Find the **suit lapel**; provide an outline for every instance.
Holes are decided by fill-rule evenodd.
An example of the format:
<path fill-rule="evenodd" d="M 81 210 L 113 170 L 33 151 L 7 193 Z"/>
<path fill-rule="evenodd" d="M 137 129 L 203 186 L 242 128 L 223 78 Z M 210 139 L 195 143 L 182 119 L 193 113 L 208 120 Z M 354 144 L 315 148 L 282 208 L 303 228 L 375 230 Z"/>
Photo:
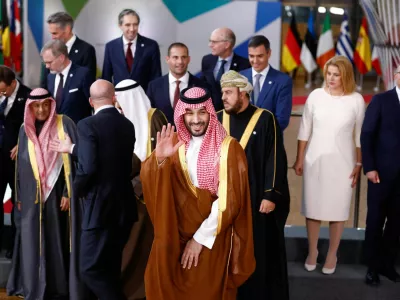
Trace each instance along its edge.
<path fill-rule="evenodd" d="M 237 55 L 234 52 L 232 60 L 230 67 L 230 70 L 238 71 Z"/>
<path fill-rule="evenodd" d="M 274 86 L 275 82 L 274 83 L 275 77 L 275 72 L 276 72 L 271 66 L 264 81 L 257 103 L 257 106 L 260 107 L 264 107 L 263 105 L 267 98 L 268 94 L 273 86 Z"/>
<path fill-rule="evenodd" d="M 80 54 L 79 51 L 79 45 L 80 41 L 78 37 L 76 37 L 76 39 L 74 43 L 71 48 L 70 53 L 69 51 L 69 56 L 71 60 L 76 61 L 76 57 Z"/>
<path fill-rule="evenodd" d="M 116 60 L 119 60 L 121 65 L 125 66 L 126 74 L 129 74 L 128 70 L 128 66 L 127 66 L 125 54 L 123 40 L 122 35 L 121 37 L 118 41 L 118 45 L 117 49 L 116 54 L 117 55 Z"/>
<path fill-rule="evenodd" d="M 48 86 L 49 92 L 53 95 L 54 99 L 56 95 L 55 96 L 55 91 L 54 91 L 56 75 L 50 73 L 48 76 L 49 80 L 48 81 Z"/>
<path fill-rule="evenodd" d="M 167 103 L 168 104 L 164 107 L 166 108 L 168 113 L 166 113 L 166 115 L 171 114 L 173 117 L 173 108 L 170 101 L 169 86 L 169 78 L 167 74 L 164 78 L 164 80 L 162 90 L 162 94 L 165 98 L 165 100 Z"/>
<path fill-rule="evenodd" d="M 133 63 L 131 74 L 134 72 L 142 57 L 144 50 L 144 49 L 146 46 L 144 42 L 142 37 L 138 34 L 136 46 Z"/>
<path fill-rule="evenodd" d="M 393 88 L 391 94 L 392 96 L 388 99 L 390 102 L 390 111 L 393 111 L 393 115 L 392 119 L 394 123 L 394 125 L 400 137 L 400 101 L 396 91 L 396 88 Z"/>

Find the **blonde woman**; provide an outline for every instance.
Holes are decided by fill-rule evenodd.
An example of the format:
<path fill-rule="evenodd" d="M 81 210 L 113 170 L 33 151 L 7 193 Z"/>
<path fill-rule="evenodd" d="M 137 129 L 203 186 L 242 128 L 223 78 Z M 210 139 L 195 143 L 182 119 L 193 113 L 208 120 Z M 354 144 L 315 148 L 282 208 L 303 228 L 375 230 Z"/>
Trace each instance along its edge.
<path fill-rule="evenodd" d="M 361 168 L 360 134 L 365 112 L 365 104 L 362 96 L 355 92 L 356 85 L 354 79 L 353 67 L 350 61 L 344 56 L 335 56 L 325 64 L 324 71 L 325 87 L 314 90 L 309 96 L 305 105 L 298 136 L 297 158 L 294 167 L 296 174 L 303 177 L 303 192 L 302 213 L 306 218 L 309 250 L 305 265 L 306 270 L 315 271 L 318 253 L 317 247 L 321 221 L 329 221 L 330 243 L 322 273 L 327 274 L 333 274 L 336 268 L 337 260 L 337 252 L 344 227 L 344 222 L 348 220 L 353 188 L 359 179 Z"/>

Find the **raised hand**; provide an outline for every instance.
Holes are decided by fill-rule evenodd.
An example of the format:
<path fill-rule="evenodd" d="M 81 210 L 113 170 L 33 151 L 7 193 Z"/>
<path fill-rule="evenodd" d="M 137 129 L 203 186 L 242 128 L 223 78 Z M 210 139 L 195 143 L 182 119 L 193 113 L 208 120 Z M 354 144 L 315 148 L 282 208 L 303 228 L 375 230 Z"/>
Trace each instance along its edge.
<path fill-rule="evenodd" d="M 67 133 L 65 133 L 65 140 L 60 140 L 58 139 L 50 141 L 49 148 L 52 151 L 63 153 L 70 153 L 71 148 L 73 144 L 72 143 L 71 139 Z"/>
<path fill-rule="evenodd" d="M 157 132 L 157 134 L 156 155 L 158 161 L 161 162 L 167 158 L 172 156 L 178 150 L 180 146 L 184 144 L 182 141 L 180 141 L 174 145 L 174 131 L 175 127 L 170 124 L 166 126 L 164 125 L 161 132 Z"/>

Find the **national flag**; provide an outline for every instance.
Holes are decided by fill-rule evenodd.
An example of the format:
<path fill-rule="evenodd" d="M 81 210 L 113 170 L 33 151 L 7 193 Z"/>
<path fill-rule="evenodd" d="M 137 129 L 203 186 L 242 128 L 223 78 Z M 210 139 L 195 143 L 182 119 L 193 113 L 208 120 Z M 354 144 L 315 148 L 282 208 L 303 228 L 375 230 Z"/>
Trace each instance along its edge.
<path fill-rule="evenodd" d="M 382 72 L 379 57 L 378 52 L 376 47 L 374 47 L 372 53 L 372 66 L 375 70 L 378 76 L 382 76 Z"/>
<path fill-rule="evenodd" d="M 346 57 L 352 62 L 353 62 L 354 53 L 354 49 L 351 41 L 351 37 L 349 27 L 348 17 L 345 13 L 344 16 L 343 20 L 341 24 L 340 35 L 337 43 L 336 50 L 336 54 L 338 55 L 342 55 Z"/>
<path fill-rule="evenodd" d="M 300 58 L 301 48 L 301 41 L 300 36 L 297 30 L 297 27 L 294 15 L 293 15 L 290 26 L 288 30 L 283 48 L 282 57 L 282 63 L 287 72 L 291 72 L 301 64 Z"/>
<path fill-rule="evenodd" d="M 0 59 L 0 63 L 5 64 L 8 66 L 11 66 L 10 57 L 11 52 L 10 37 L 10 30 L 9 26 L 8 13 L 7 9 L 6 0 L 1 0 L 1 4 L 0 6 L 1 10 L 0 14 L 1 20 L 0 19 L 1 24 L 2 50 L 2 56 Z"/>
<path fill-rule="evenodd" d="M 322 70 L 324 66 L 327 61 L 335 55 L 335 51 L 332 32 L 331 27 L 330 19 L 330 15 L 327 11 L 323 26 L 322 34 L 321 34 L 318 42 L 317 51 L 317 62 Z"/>
<path fill-rule="evenodd" d="M 317 69 L 316 56 L 316 51 L 317 47 L 316 40 L 316 36 L 314 28 L 314 18 L 313 13 L 311 10 L 308 21 L 308 26 L 307 30 L 302 47 L 300 57 L 300 59 L 304 67 L 308 73 L 312 73 L 313 71 Z"/>
<path fill-rule="evenodd" d="M 369 38 L 368 34 L 368 30 L 367 19 L 363 17 L 361 25 L 354 55 L 354 64 L 358 70 L 360 74 L 365 74 L 372 69 L 371 61 L 371 50 Z"/>
<path fill-rule="evenodd" d="M 10 31 L 11 51 L 11 55 L 12 63 L 16 72 L 21 72 L 22 62 L 22 38 L 21 29 L 20 6 L 20 0 L 12 0 L 11 5 Z"/>

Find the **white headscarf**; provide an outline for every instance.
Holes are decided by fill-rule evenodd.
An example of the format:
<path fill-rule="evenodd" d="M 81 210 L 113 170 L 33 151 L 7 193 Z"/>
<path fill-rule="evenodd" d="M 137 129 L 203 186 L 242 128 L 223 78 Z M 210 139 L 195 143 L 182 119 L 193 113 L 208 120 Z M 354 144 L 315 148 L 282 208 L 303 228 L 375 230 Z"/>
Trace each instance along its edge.
<path fill-rule="evenodd" d="M 127 79 L 118 83 L 115 88 L 117 100 L 122 109 L 124 116 L 134 124 L 136 141 L 135 143 L 134 152 L 142 162 L 146 159 L 149 128 L 148 127 L 149 122 L 148 117 L 148 113 L 151 108 L 151 103 L 141 86 L 133 80 Z"/>

